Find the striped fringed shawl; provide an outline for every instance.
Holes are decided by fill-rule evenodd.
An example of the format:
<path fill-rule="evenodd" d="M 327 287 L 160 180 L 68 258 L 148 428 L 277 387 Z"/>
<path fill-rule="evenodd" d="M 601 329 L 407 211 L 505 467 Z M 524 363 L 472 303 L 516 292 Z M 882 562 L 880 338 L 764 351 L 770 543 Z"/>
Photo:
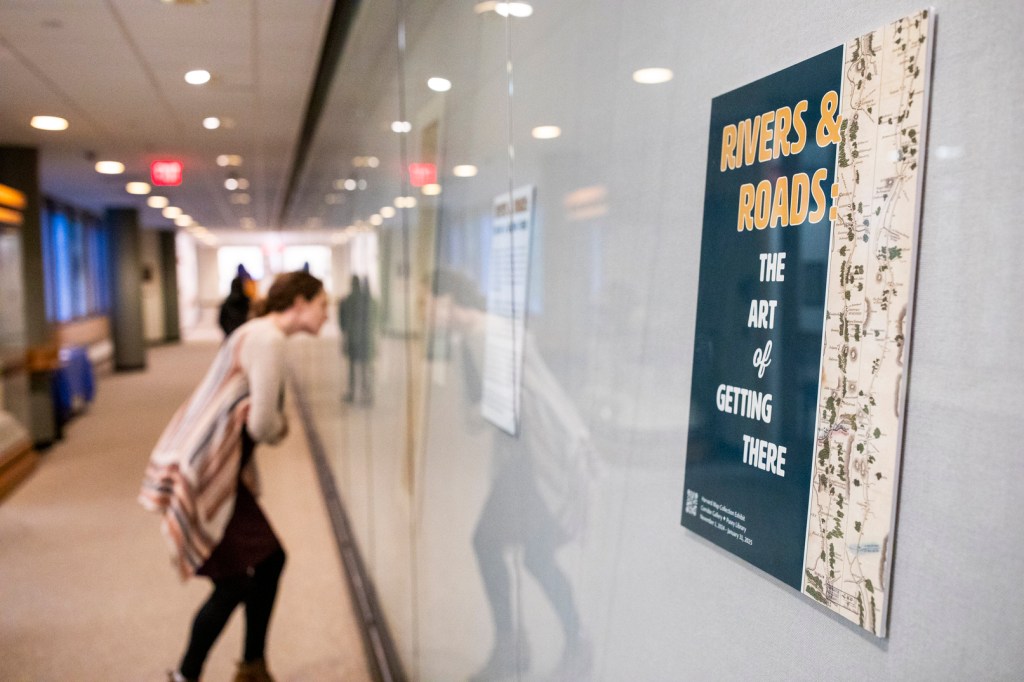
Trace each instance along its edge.
<path fill-rule="evenodd" d="M 244 326 L 231 336 L 222 347 L 199 387 L 179 409 L 165 429 L 151 455 L 138 500 L 144 508 L 162 514 L 162 530 L 171 550 L 172 560 L 183 580 L 195 575 L 220 541 L 233 511 L 241 456 L 241 436 L 249 408 L 249 384 L 239 360 L 240 352 L 248 335 Z M 255 485 L 255 469 L 251 460 L 245 473 L 247 482 Z"/>

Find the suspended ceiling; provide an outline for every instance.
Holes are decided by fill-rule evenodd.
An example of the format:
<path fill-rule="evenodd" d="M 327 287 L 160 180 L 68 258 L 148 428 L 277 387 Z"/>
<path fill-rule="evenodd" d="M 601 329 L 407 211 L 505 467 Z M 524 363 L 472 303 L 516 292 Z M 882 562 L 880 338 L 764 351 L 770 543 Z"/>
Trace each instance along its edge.
<path fill-rule="evenodd" d="M 332 0 L 216 0 L 175 4 L 157 0 L 4 0 L 0 5 L 0 144 L 39 148 L 42 189 L 45 195 L 98 212 L 109 206 L 137 206 L 146 227 L 173 227 L 173 222 L 146 204 L 147 197 L 128 194 L 124 187 L 128 181 L 149 181 L 151 161 L 174 158 L 184 163 L 183 183 L 177 187 L 154 187 L 151 193 L 165 196 L 199 224 L 212 229 L 277 228 L 287 186 L 333 4 Z M 65 131 L 41 131 L 29 126 L 34 115 L 55 115 L 69 120 Z M 93 169 L 97 160 L 118 160 L 127 167 L 122 175 L 101 175 Z M 208 69 L 213 79 L 205 85 L 188 85 L 183 74 L 192 69 Z M 241 155 L 243 164 L 236 168 L 218 166 L 218 155 Z M 249 181 L 247 190 L 230 190 L 224 186 L 230 176 Z M 215 131 L 203 128 L 204 117 L 218 116 L 224 123 Z"/>

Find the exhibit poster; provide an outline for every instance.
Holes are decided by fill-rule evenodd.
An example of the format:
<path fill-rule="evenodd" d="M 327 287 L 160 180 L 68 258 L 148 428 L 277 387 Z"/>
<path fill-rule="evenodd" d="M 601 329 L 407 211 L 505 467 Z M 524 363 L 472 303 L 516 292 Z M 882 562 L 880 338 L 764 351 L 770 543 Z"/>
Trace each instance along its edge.
<path fill-rule="evenodd" d="M 715 98 L 712 102 L 682 519 L 681 524 L 880 637 L 886 633 L 922 187 L 933 13 L 925 9 L 802 62 Z"/>
<path fill-rule="evenodd" d="M 535 186 L 526 186 L 494 199 L 490 251 L 482 402 L 481 409 L 484 417 L 509 434 L 515 435 L 518 430 L 520 407 L 530 248 L 534 220 Z"/>

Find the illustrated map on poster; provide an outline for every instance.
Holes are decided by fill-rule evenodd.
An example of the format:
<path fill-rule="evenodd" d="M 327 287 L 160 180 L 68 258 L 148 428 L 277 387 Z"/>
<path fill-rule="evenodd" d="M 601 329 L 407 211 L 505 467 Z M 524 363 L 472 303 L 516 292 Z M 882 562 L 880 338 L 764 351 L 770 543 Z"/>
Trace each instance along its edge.
<path fill-rule="evenodd" d="M 920 203 L 933 13 L 922 10 L 810 59 L 713 99 L 712 106 L 682 524 L 875 634 L 885 636 L 900 461 Z"/>
<path fill-rule="evenodd" d="M 533 225 L 535 187 L 527 186 L 495 198 L 493 216 L 490 254 L 482 404 L 481 408 L 483 416 L 509 434 L 517 434 L 521 393 L 523 350 L 524 346 L 530 247 Z"/>

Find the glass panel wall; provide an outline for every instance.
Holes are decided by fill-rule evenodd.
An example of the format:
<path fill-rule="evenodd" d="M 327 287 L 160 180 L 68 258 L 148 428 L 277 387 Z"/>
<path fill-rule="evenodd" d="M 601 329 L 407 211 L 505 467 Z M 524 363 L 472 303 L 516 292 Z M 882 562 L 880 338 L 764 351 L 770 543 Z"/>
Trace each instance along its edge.
<path fill-rule="evenodd" d="M 995 113 L 1022 109 L 1022 92 L 999 79 L 1024 67 L 1015 36 L 1024 28 L 1021 12 L 956 1 L 943 5 L 930 135 L 948 152 L 929 159 L 923 234 L 911 417 L 907 423 L 904 480 L 890 645 L 863 636 L 783 585 L 680 528 L 711 98 L 810 57 L 920 8 L 911 3 L 838 2 L 824 15 L 810 2 L 743 3 L 538 1 L 526 17 L 523 2 L 401 1 L 360 4 L 288 223 L 328 226 L 350 254 L 352 272 L 370 282 L 371 312 L 337 338 L 303 339 L 296 367 L 359 544 L 408 674 L 415 680 L 809 679 L 821 675 L 814 661 L 839 660 L 840 678 L 963 677 L 980 668 L 1012 674 L 1015 654 L 982 643 L 1021 635 L 1019 590 L 985 558 L 995 544 L 1002 564 L 1024 562 L 1019 543 L 1008 550 L 978 512 L 929 497 L 926 486 L 996 501 L 1014 519 L 1024 510 L 1005 490 L 1023 483 L 1014 453 L 1024 434 L 1010 416 L 1024 408 L 1014 382 L 1024 379 L 1024 368 L 1006 340 L 1024 334 L 1022 308 L 1006 294 L 1019 288 L 1006 255 L 1022 250 L 1022 233 L 1004 219 L 1024 209 L 1017 192 L 982 180 L 1022 172 L 1020 136 L 986 136 L 968 124 L 979 100 Z M 521 366 L 519 388 L 511 397 L 514 436 L 481 415 L 488 387 L 488 362 Z M 526 284 L 521 317 L 505 350 L 488 347 L 488 296 Z M 529 248 L 492 254 L 509 195 L 531 198 Z M 988 465 L 1014 473 L 1004 480 L 945 478 L 982 432 Z M 652 66 L 669 70 L 669 79 L 649 84 L 635 72 Z M 946 386 L 958 386 L 976 399 L 964 414 Z M 980 397 L 987 381 L 1003 387 L 1000 404 Z M 367 235 L 374 235 L 375 259 L 364 258 Z M 964 221 L 984 229 L 964 242 Z M 974 546 L 971 556 L 942 548 Z"/>

